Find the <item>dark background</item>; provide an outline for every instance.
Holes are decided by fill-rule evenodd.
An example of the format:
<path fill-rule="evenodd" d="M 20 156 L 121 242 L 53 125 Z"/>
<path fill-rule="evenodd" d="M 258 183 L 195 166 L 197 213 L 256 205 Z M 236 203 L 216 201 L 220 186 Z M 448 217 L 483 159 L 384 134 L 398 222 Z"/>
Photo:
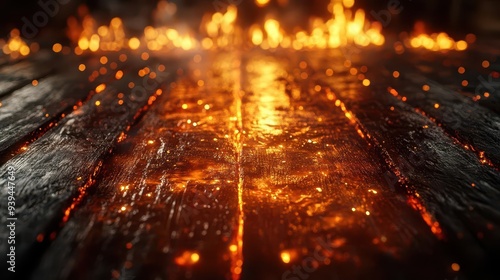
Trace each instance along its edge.
<path fill-rule="evenodd" d="M 444 31 L 456 36 L 472 32 L 483 36 L 495 36 L 500 35 L 500 0 L 399 0 L 402 11 L 398 15 L 392 14 L 390 23 L 384 28 L 384 32 L 392 32 L 411 31 L 415 22 L 419 20 L 425 21 L 428 32 L 439 31 Z M 113 16 L 120 16 L 126 20 L 127 29 L 133 32 L 140 32 L 140 28 L 153 23 L 151 15 L 156 6 L 157 0 L 58 0 L 67 3 L 58 5 L 60 10 L 56 15 L 50 18 L 48 26 L 42 29 L 62 30 L 66 25 L 67 16 L 76 14 L 77 8 L 80 4 L 86 4 L 101 23 L 108 23 Z M 288 0 L 289 4 L 285 8 L 277 2 L 286 0 L 271 0 L 270 4 L 264 8 L 258 8 L 255 4 L 255 0 L 241 0 L 239 19 L 240 23 L 244 25 L 261 20 L 268 14 L 272 14 L 278 17 L 290 28 L 295 26 L 308 27 L 307 14 L 327 17 L 328 13 L 325 8 L 330 0 Z M 34 14 L 41 10 L 38 2 L 48 2 L 56 0 L 21 1 L 19 0 L 0 0 L 0 37 L 5 37 L 13 27 L 21 28 L 23 24 L 22 17 L 32 20 Z M 215 11 L 214 0 L 171 0 L 178 5 L 177 20 L 185 20 L 196 29 L 203 13 Z M 362 8 L 367 12 L 367 17 L 371 20 L 375 20 L 370 12 L 379 13 L 383 10 L 387 10 L 388 2 L 397 0 L 357 0 L 355 6 Z M 217 0 L 224 3 L 237 0 Z"/>

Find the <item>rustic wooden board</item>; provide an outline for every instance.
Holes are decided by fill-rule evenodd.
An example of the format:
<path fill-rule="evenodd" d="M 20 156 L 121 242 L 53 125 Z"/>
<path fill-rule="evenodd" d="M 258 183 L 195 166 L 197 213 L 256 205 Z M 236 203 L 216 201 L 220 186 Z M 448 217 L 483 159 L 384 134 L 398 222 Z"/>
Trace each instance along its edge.
<path fill-rule="evenodd" d="M 97 58 L 88 57 L 81 59 L 77 58 L 57 65 L 56 74 L 41 79 L 36 86 L 29 84 L 0 100 L 3 104 L 0 108 L 0 128 L 5 132 L 0 140 L 0 164 L 4 162 L 19 152 L 19 149 L 39 138 L 46 131 L 55 125 L 65 116 L 80 107 L 84 101 L 91 98 L 99 84 L 111 82 L 116 79 L 115 74 L 118 69 L 112 69 L 89 82 L 89 78 L 93 72 L 98 70 L 102 67 Z M 122 70 L 129 70 L 127 63 L 120 62 L 116 67 Z M 79 63 L 83 63 L 87 66 L 86 71 L 80 71 L 76 68 Z"/>
<path fill-rule="evenodd" d="M 446 132 L 434 122 L 416 111 L 410 106 L 387 93 L 386 88 L 393 83 L 388 77 L 377 71 L 370 71 L 366 74 L 372 82 L 369 88 L 363 86 L 356 76 L 335 75 L 329 78 L 323 76 L 319 79 L 329 85 L 341 101 L 345 103 L 346 109 L 351 111 L 362 130 L 374 145 L 379 148 L 382 155 L 399 176 L 393 178 L 393 186 L 402 185 L 410 195 L 408 202 L 421 212 L 423 218 L 435 233 L 442 233 L 442 239 L 448 243 L 447 247 L 459 263 L 463 264 L 463 271 L 469 275 L 487 275 L 494 271 L 493 261 L 498 251 L 500 234 L 494 225 L 498 223 L 498 210 L 496 206 L 500 194 L 496 187 L 500 182 L 500 177 L 497 170 L 481 163 L 475 154 L 450 138 Z M 363 65 L 368 65 L 368 69 L 376 69 L 377 60 L 364 57 Z M 465 121 L 458 115 L 459 121 Z"/>
<path fill-rule="evenodd" d="M 36 79 L 42 78 L 51 72 L 55 64 L 53 63 L 47 63 L 55 57 L 46 52 L 40 52 L 24 60 L 21 60 L 13 64 L 8 64 L 0 68 L 0 97 L 1 97 L 15 90 L 20 88 Z"/>
<path fill-rule="evenodd" d="M 226 55 L 219 55 L 202 66 L 192 62 L 189 73 L 201 68 L 204 77 L 186 77 L 176 83 L 175 87 L 164 92 L 150 110 L 116 147 L 112 158 L 104 163 L 103 173 L 90 198 L 79 207 L 44 255 L 38 270 L 32 275 L 45 275 L 45 279 L 69 278 L 74 279 L 103 279 L 117 277 L 175 279 L 191 277 L 200 279 L 208 275 L 213 279 L 223 279 L 231 276 L 231 268 L 234 257 L 229 248 L 234 242 L 237 208 L 237 180 L 234 166 L 235 156 L 231 139 L 224 137 L 231 133 L 231 119 L 232 93 L 222 77 L 214 77 L 210 67 L 233 58 Z M 198 254 L 200 260 L 194 267 L 188 263 L 192 253 Z M 201 78 L 206 81 L 206 86 L 200 87 L 195 83 Z M 168 80 L 161 86 L 167 90 L 171 86 Z M 187 104 L 188 109 L 183 109 L 182 104 Z M 186 258 L 187 263 L 179 265 Z"/>
<path fill-rule="evenodd" d="M 447 277 L 450 257 L 440 249 L 440 243 L 416 212 L 406 202 L 405 194 L 394 190 L 388 186 L 384 177 L 390 171 L 380 164 L 381 159 L 368 143 L 359 136 L 356 127 L 324 92 L 315 90 L 315 83 L 301 77 L 301 73 L 313 74 L 314 68 L 300 69 L 301 56 L 275 56 L 249 55 L 242 68 L 250 69 L 242 83 L 246 94 L 243 99 L 243 128 L 246 133 L 243 142 L 243 197 L 245 213 L 243 274 L 245 279 L 390 279 L 399 277 L 419 279 L 432 272 L 437 277 Z M 290 255 L 290 264 L 283 264 L 283 256 Z M 303 55 L 304 62 L 309 60 L 308 54 Z M 337 53 L 337 59 L 342 57 Z"/>
<path fill-rule="evenodd" d="M 471 50 L 467 52 L 427 53 L 419 52 L 415 53 L 411 52 L 407 55 L 402 56 L 398 61 L 398 65 L 404 64 L 403 69 L 410 69 L 415 68 L 416 72 L 423 75 L 428 79 L 457 92 L 458 92 L 474 101 L 478 104 L 500 115 L 500 81 L 494 72 L 500 71 L 498 56 L 493 55 Z M 482 66 L 482 61 L 487 61 L 491 65 L 486 68 Z M 458 70 L 461 66 L 466 71 L 460 74 Z M 483 94 L 488 91 L 489 97 Z M 467 84 L 461 85 L 465 80 Z"/>
<path fill-rule="evenodd" d="M 17 238 L 21 241 L 17 248 L 18 266 L 25 269 L 20 271 L 21 278 L 30 272 L 26 267 L 31 263 L 38 261 L 40 251 L 53 237 L 52 232 L 64 224 L 74 207 L 85 196 L 87 189 L 92 183 L 102 165 L 103 158 L 112 148 L 114 143 L 125 130 L 139 117 L 143 107 L 152 102 L 151 96 L 155 95 L 155 86 L 146 79 L 138 77 L 136 70 L 131 74 L 127 74 L 122 80 L 109 84 L 105 90 L 93 96 L 89 101 L 62 120 L 58 125 L 28 147 L 27 151 L 8 161 L 5 165 L 14 167 L 16 171 L 16 203 L 23 206 L 17 208 L 18 230 Z M 119 106 L 117 94 L 123 91 L 125 104 Z M 0 184 L 6 185 L 6 169 L 2 169 Z M 136 85 L 135 90 L 130 90 L 127 86 L 130 81 L 134 81 Z M 7 244 L 5 236 L 1 236 L 3 252 Z M 5 222 L 7 213 L 3 212 L 0 220 Z M 2 195 L 6 195 L 6 189 L 2 189 Z"/>
<path fill-rule="evenodd" d="M 404 67 L 399 79 L 394 79 L 392 83 L 393 87 L 400 93 L 401 97 L 407 97 L 407 103 L 419 109 L 423 113 L 433 118 L 442 126 L 444 130 L 463 144 L 467 145 L 477 153 L 485 162 L 489 162 L 496 167 L 500 167 L 500 149 L 495 145 L 490 144 L 500 142 L 500 117 L 489 110 L 483 108 L 468 98 L 461 95 L 456 91 L 433 80 L 425 77 L 416 70 L 409 67 Z M 395 68 L 402 68 L 399 63 L 393 59 L 386 62 L 389 71 L 385 73 L 385 78 L 390 80 L 390 76 Z M 428 85 L 430 88 L 427 92 L 422 89 L 424 85 Z M 377 80 L 384 76 L 378 75 L 373 77 Z"/>
<path fill-rule="evenodd" d="M 7 63 L 9 62 L 9 57 L 5 55 L 1 54 L 3 55 L 0 55 L 0 66 L 2 66 Z"/>
<path fill-rule="evenodd" d="M 145 61 L 133 58 L 117 67 L 127 74 L 117 82 L 112 71 L 89 83 L 88 75 L 99 67 L 99 55 L 86 58 L 55 60 L 70 65 L 72 70 L 65 73 L 55 66 L 56 75 L 40 79 L 38 88 L 8 89 L 0 111 L 14 114 L 0 119 L 0 125 L 10 119 L 18 121 L 15 126 L 0 126 L 1 131 L 9 131 L 9 147 L 21 140 L 20 136 L 45 126 L 44 120 L 36 115 L 42 108 L 62 117 L 51 120 L 56 124 L 0 167 L 0 185 L 6 185 L 6 166 L 16 167 L 18 215 L 18 279 L 423 279 L 466 279 L 485 278 L 497 274 L 494 260 L 500 257 L 500 231 L 498 151 L 498 116 L 489 106 L 472 102 L 469 95 L 453 86 L 461 77 L 453 73 L 453 65 L 444 67 L 444 73 L 422 71 L 425 67 L 438 68 L 447 56 L 419 57 L 419 52 L 408 52 L 399 57 L 378 49 L 368 49 L 358 57 L 350 57 L 353 66 L 345 67 L 345 56 L 339 50 L 311 52 L 264 51 L 192 54 L 185 72 L 185 62 L 165 57 Z M 136 76 L 140 68 L 158 69 L 159 63 L 164 64 L 169 75 L 158 73 L 154 81 Z M 19 73 L 37 74 L 35 64 L 28 62 L 26 68 L 17 62 Z M 102 82 L 108 85 L 104 91 L 87 95 L 88 90 Z M 86 99 L 82 106 L 63 118 L 62 114 L 81 99 Z M 75 68 L 83 59 L 88 65 L 88 71 L 79 75 Z M 430 94 L 421 95 L 421 85 L 432 81 Z M 483 151 L 492 164 L 482 163 L 478 150 Z M 468 54 L 463 65 L 472 65 L 475 54 Z M 396 98 L 387 91 L 388 86 L 397 89 L 400 93 Z M 6 249 L 5 235 L 0 235 L 0 251 Z M 392 69 L 401 71 L 401 79 L 393 79 Z M 120 91 L 124 94 L 124 105 L 117 104 Z M 80 85 L 87 89 L 75 94 L 72 90 Z M 171 85 L 176 74 L 188 73 Z M 364 87 L 361 81 L 366 76 L 372 83 Z M 453 263 L 460 264 L 460 272 L 452 271 Z M 112 54 L 108 60 L 117 61 L 118 54 Z M 134 81 L 135 92 L 129 88 L 129 81 Z M 6 221 L 6 213 L 0 212 L 0 220 Z M 333 69 L 333 75 L 325 75 L 328 68 Z M 351 67 L 359 73 L 352 76 Z M 53 105 L 58 100 L 66 105 Z M 471 112 L 479 117 L 469 118 Z"/>

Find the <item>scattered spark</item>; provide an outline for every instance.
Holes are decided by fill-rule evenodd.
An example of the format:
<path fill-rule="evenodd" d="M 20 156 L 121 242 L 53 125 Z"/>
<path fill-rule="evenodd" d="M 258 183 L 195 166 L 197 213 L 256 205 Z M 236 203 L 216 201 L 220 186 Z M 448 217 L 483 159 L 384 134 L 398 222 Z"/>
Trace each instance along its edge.
<path fill-rule="evenodd" d="M 233 244 L 232 244 L 229 246 L 229 250 L 234 253 L 235 252 L 236 252 L 238 248 L 237 245 Z"/>
<path fill-rule="evenodd" d="M 283 262 L 283 263 L 287 264 L 290 263 L 291 259 L 290 253 L 286 251 L 282 251 L 280 255 Z"/>
<path fill-rule="evenodd" d="M 118 81 L 119 80 L 123 77 L 124 74 L 122 70 L 118 70 L 115 75 L 115 77 Z"/>
<path fill-rule="evenodd" d="M 133 50 L 137 50 L 140 46 L 140 40 L 138 38 L 134 37 L 133 37 L 129 39 L 128 44 L 129 48 Z"/>
<path fill-rule="evenodd" d="M 200 256 L 197 252 L 185 251 L 179 256 L 174 259 L 174 261 L 177 265 L 182 266 L 191 266 L 195 264 L 200 260 Z"/>
<path fill-rule="evenodd" d="M 96 93 L 100 93 L 106 89 L 106 85 L 104 84 L 100 84 L 96 87 L 95 91 Z"/>
<path fill-rule="evenodd" d="M 52 49 L 54 53 L 58 53 L 62 51 L 62 45 L 59 43 L 55 43 L 52 48 Z"/>

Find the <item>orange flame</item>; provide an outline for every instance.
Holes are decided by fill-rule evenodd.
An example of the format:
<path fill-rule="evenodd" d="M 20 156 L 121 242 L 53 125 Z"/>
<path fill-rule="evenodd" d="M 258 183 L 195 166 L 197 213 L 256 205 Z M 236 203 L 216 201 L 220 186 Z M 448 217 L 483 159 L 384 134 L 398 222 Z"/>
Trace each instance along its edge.
<path fill-rule="evenodd" d="M 74 17 L 68 20 L 68 37 L 76 44 L 75 53 L 80 54 L 86 51 L 117 51 L 123 48 L 146 51 L 157 51 L 177 49 L 187 50 L 202 49 L 222 49 L 248 47 L 259 47 L 263 49 L 270 49 L 281 48 L 298 50 L 305 49 L 324 49 L 355 45 L 362 47 L 373 46 L 381 46 L 385 44 L 385 38 L 382 33 L 382 25 L 378 22 L 372 22 L 367 19 L 366 12 L 362 9 L 353 10 L 355 0 L 331 0 L 327 8 L 332 17 L 327 20 L 313 16 L 310 20 L 311 24 L 309 30 L 300 30 L 288 35 L 279 20 L 269 17 L 263 22 L 255 24 L 246 30 L 237 25 L 238 15 L 238 8 L 230 4 L 226 11 L 207 14 L 202 18 L 200 29 L 202 36 L 196 36 L 194 31 L 186 26 L 172 23 L 177 11 L 177 6 L 165 0 L 160 0 L 153 16 L 156 25 L 145 27 L 142 36 L 127 38 L 121 18 L 113 18 L 108 25 L 98 26 L 94 18 L 89 15 L 85 7 L 79 8 L 79 16 L 82 20 L 80 25 Z M 462 40 L 456 41 L 445 33 L 425 34 L 425 27 L 423 23 L 416 23 L 414 35 L 403 43 L 397 42 L 396 51 L 400 53 L 404 52 L 404 48 L 423 48 L 434 51 L 447 50 L 454 50 L 461 51 L 466 50 L 472 41 L 468 40 Z M 264 1 L 256 0 L 257 6 L 262 7 L 267 5 L 271 1 Z"/>
<path fill-rule="evenodd" d="M 30 48 L 24 40 L 20 37 L 20 33 L 18 29 L 13 29 L 10 33 L 10 37 L 8 41 L 6 43 L 2 40 L 0 40 L 0 47 L 2 50 L 4 54 L 9 55 L 13 58 L 17 58 L 21 56 L 26 56 L 30 54 L 31 50 Z"/>

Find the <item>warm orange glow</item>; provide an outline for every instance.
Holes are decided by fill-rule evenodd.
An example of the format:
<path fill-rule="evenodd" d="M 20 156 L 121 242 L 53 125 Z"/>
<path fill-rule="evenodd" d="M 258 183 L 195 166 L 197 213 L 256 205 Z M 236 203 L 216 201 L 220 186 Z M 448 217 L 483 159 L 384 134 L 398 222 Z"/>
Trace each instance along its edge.
<path fill-rule="evenodd" d="M 281 252 L 281 258 L 283 262 L 283 263 L 287 264 L 290 263 L 291 259 L 290 253 L 286 251 L 282 251 L 284 252 Z"/>
<path fill-rule="evenodd" d="M 268 4 L 269 4 L 270 0 L 255 0 L 256 5 L 260 7 L 264 7 L 265 6 Z"/>
<path fill-rule="evenodd" d="M 118 51 L 124 47 L 126 43 L 126 39 L 122 21 L 120 18 L 113 18 L 107 26 L 105 25 L 97 27 L 96 21 L 89 15 L 84 15 L 80 26 L 73 17 L 68 20 L 69 34 L 77 34 L 81 30 L 79 37 L 76 41 L 79 51 L 78 53 L 88 50 L 95 52 L 99 50 L 108 51 Z M 71 38 L 76 36 L 70 36 Z"/>
<path fill-rule="evenodd" d="M 253 45 L 264 49 L 275 48 L 292 48 L 298 50 L 306 48 L 335 48 L 351 44 L 362 46 L 375 45 L 379 46 L 384 44 L 385 39 L 381 32 L 382 26 L 378 22 L 370 23 L 364 10 L 359 9 L 353 12 L 349 9 L 354 6 L 355 0 L 346 0 L 342 1 L 333 1 L 329 7 L 332 17 L 326 20 L 319 18 L 311 18 L 311 27 L 309 31 L 298 31 L 293 34 L 286 34 L 278 20 L 269 18 L 260 25 L 256 24 L 249 29 L 247 38 L 241 36 L 241 28 L 235 25 L 239 11 L 235 6 L 229 5 L 224 13 L 218 12 L 204 17 L 200 28 L 207 35 L 199 40 L 195 38 L 192 31 L 181 32 L 174 26 L 166 26 L 162 21 L 162 14 L 171 16 L 176 13 L 176 5 L 161 0 L 154 14 L 158 27 L 150 26 L 146 27 L 142 38 L 133 37 L 127 40 L 121 19 L 113 18 L 108 26 L 97 26 L 96 22 L 90 15 L 83 15 L 81 26 L 73 20 L 68 22 L 70 29 L 70 35 L 82 30 L 76 41 L 78 46 L 74 53 L 90 50 L 94 52 L 99 50 L 110 51 L 117 51 L 126 46 L 133 50 L 143 47 L 151 51 L 158 51 L 164 49 L 179 48 L 185 50 L 189 50 L 200 47 L 205 49 L 237 47 L 243 45 L 246 39 Z M 266 6 L 270 0 L 256 0 L 257 6 Z M 287 2 L 280 0 L 280 5 Z"/>
<path fill-rule="evenodd" d="M 95 90 L 97 94 L 98 93 L 99 93 L 105 90 L 106 89 L 106 85 L 104 84 L 99 84 L 96 88 Z"/>
<path fill-rule="evenodd" d="M 385 40 L 384 36 L 380 33 L 382 26 L 378 23 L 370 23 L 366 20 L 366 16 L 364 10 L 357 10 L 354 14 L 354 18 L 350 18 L 352 13 L 349 9 L 354 5 L 354 0 L 346 0 L 342 2 L 332 2 L 331 7 L 332 18 L 326 21 L 319 18 L 311 18 L 312 24 L 310 32 L 300 31 L 294 34 L 286 34 L 280 25 L 279 21 L 272 19 L 267 19 L 264 24 L 263 28 L 257 25 L 252 26 L 249 31 L 250 41 L 255 45 L 265 49 L 281 47 L 284 48 L 292 48 L 298 50 L 305 48 L 335 48 L 349 44 L 355 44 L 361 46 L 367 46 L 371 44 L 380 46 L 384 44 Z"/>
<path fill-rule="evenodd" d="M 4 54 L 9 55 L 13 58 L 17 58 L 21 56 L 25 56 L 29 55 L 31 51 L 29 46 L 26 43 L 20 36 L 20 33 L 18 29 L 13 29 L 10 33 L 10 37 L 8 41 L 2 46 L 0 46 L 1 47 Z"/>
<path fill-rule="evenodd" d="M 362 9 L 355 9 L 355 0 L 331 0 L 327 8 L 331 16 L 325 19 L 314 16 L 310 18 L 310 26 L 305 30 L 298 30 L 288 34 L 279 19 L 266 16 L 264 20 L 251 26 L 247 31 L 237 25 L 238 15 L 238 7 L 231 5 L 227 6 L 227 11 L 204 15 L 200 26 L 201 36 L 197 37 L 195 31 L 164 20 L 175 15 L 177 11 L 176 4 L 161 0 L 153 14 L 153 25 L 145 27 L 141 36 L 135 37 L 127 37 L 122 20 L 118 18 L 113 18 L 108 25 L 98 26 L 95 19 L 87 14 L 87 9 L 82 9 L 80 24 L 74 17 L 68 20 L 69 36 L 76 45 L 74 54 L 81 54 L 86 51 L 118 51 L 124 48 L 142 51 L 141 59 L 146 60 L 150 57 L 145 55 L 146 51 L 157 51 L 173 49 L 191 50 L 196 49 L 208 49 L 248 47 L 256 46 L 265 49 L 286 48 L 295 50 L 336 48 L 355 45 L 361 47 L 372 46 L 381 46 L 385 44 L 385 37 L 381 34 L 382 26 L 378 21 L 370 22 L 370 16 Z M 394 42 L 394 48 L 397 54 L 403 54 L 406 48 L 423 48 L 434 51 L 451 50 L 464 51 L 476 40 L 475 35 L 469 33 L 465 39 L 456 41 L 445 33 L 425 34 L 425 26 L 421 22 L 415 25 L 414 35 L 404 42 Z M 19 50 L 19 41 L 3 46 L 4 52 L 12 53 L 12 49 L 16 49 L 23 55 L 29 55 L 29 47 L 24 46 Z M 270 4 L 271 0 L 254 0 L 257 6 L 262 7 Z M 286 5 L 288 1 L 278 0 L 279 5 Z"/>
<path fill-rule="evenodd" d="M 53 52 L 58 53 L 62 51 L 62 45 L 58 43 L 55 43 L 52 48 Z"/>
<path fill-rule="evenodd" d="M 118 81 L 119 80 L 123 77 L 123 71 L 120 70 L 116 72 L 115 77 Z"/>
<path fill-rule="evenodd" d="M 128 44 L 129 48 L 133 50 L 135 50 L 139 48 L 140 46 L 140 40 L 138 38 L 134 37 L 133 36 L 130 40 L 129 38 Z"/>
<path fill-rule="evenodd" d="M 466 50 L 468 45 L 466 41 L 461 40 L 457 42 L 456 41 L 455 49 L 459 51 L 461 51 Z"/>
<path fill-rule="evenodd" d="M 180 266 L 191 266 L 195 264 L 200 260 L 200 255 L 196 252 L 186 251 L 174 259 L 175 263 Z"/>
<path fill-rule="evenodd" d="M 415 35 L 405 42 L 406 46 L 410 48 L 424 48 L 428 50 L 435 51 L 451 50 L 462 51 L 466 50 L 468 47 L 468 43 L 463 40 L 456 41 L 447 34 L 443 32 L 439 33 L 434 33 L 430 35 L 425 34 L 425 26 L 423 22 L 419 22 L 415 25 L 414 32 Z"/>
<path fill-rule="evenodd" d="M 105 64 L 107 64 L 108 60 L 109 59 L 105 56 L 102 56 L 100 59 L 100 63 L 104 65 Z"/>
<path fill-rule="evenodd" d="M 417 192 L 416 197 L 413 197 L 409 198 L 408 202 L 410 206 L 412 206 L 415 210 L 419 211 L 423 219 L 427 224 L 430 228 L 432 233 L 436 236 L 441 239 L 443 238 L 443 234 L 440 225 L 428 211 L 421 202 L 416 198 L 418 198 L 418 194 Z"/>
<path fill-rule="evenodd" d="M 238 248 L 237 245 L 233 244 L 231 246 L 230 244 L 229 250 L 234 253 L 235 252 L 236 252 Z"/>

